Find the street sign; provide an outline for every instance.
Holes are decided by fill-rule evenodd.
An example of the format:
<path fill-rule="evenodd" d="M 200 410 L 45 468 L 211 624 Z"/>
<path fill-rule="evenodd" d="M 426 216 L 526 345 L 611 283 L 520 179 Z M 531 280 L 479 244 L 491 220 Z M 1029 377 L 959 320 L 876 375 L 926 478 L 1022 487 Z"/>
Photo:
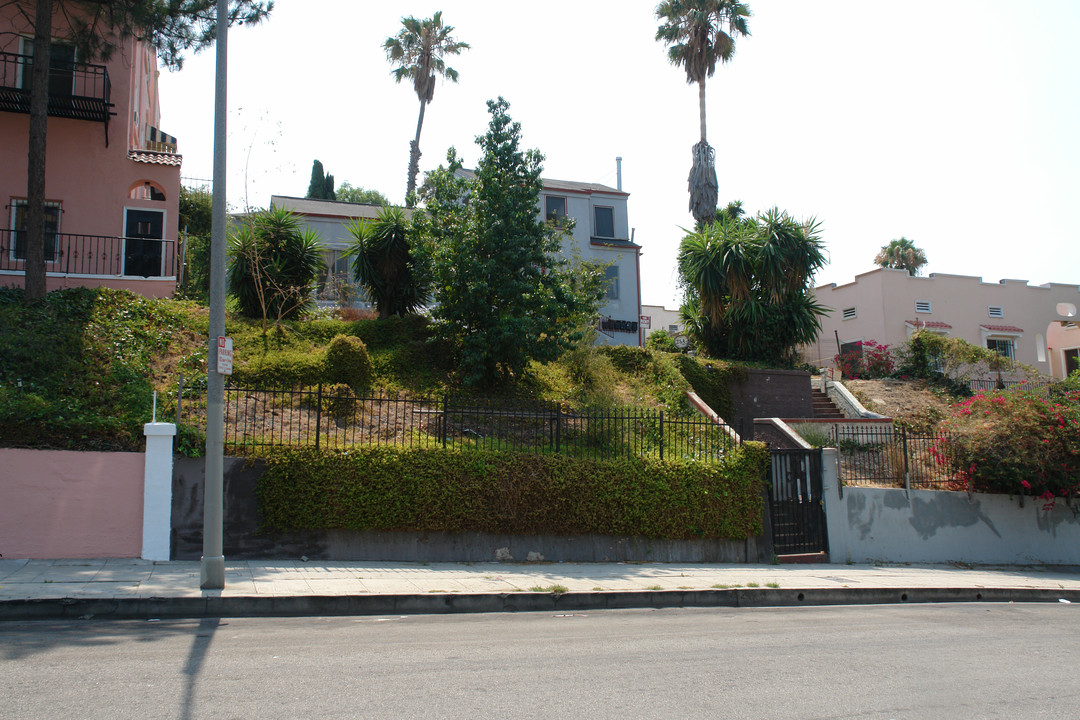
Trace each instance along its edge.
<path fill-rule="evenodd" d="M 224 375 L 231 375 L 233 371 L 233 340 L 229 337 L 219 336 L 217 350 L 217 373 Z"/>
<path fill-rule="evenodd" d="M 674 342 L 676 346 L 679 350 L 685 350 L 689 345 L 689 339 L 684 335 L 679 335 L 674 338 Z"/>
<path fill-rule="evenodd" d="M 640 315 L 639 318 L 640 328 L 647 330 L 651 329 L 651 316 L 647 315 Z"/>

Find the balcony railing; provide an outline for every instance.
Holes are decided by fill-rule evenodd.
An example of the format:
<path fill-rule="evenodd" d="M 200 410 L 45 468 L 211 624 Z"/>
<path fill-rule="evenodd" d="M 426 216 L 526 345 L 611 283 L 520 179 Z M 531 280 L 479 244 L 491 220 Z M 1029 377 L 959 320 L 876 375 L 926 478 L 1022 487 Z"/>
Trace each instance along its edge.
<path fill-rule="evenodd" d="M 106 66 L 84 63 L 55 63 L 50 67 L 48 112 L 50 116 L 103 122 L 107 128 L 113 105 L 110 101 L 111 85 Z M 0 54 L 0 111 L 29 114 L 30 109 L 31 80 L 33 57 L 5 52 Z"/>
<path fill-rule="evenodd" d="M 114 237 L 63 233 L 47 233 L 45 244 L 46 272 L 50 274 L 98 277 L 173 278 L 176 272 L 175 240 Z M 0 271 L 23 271 L 25 266 L 26 232 L 2 229 L 0 233 Z"/>

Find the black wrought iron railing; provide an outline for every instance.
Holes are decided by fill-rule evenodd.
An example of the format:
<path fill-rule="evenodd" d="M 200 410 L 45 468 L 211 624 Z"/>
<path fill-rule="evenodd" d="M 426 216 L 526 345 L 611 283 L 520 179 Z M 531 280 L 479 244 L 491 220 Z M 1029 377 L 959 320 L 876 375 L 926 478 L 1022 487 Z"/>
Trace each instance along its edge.
<path fill-rule="evenodd" d="M 104 65 L 69 62 L 52 63 L 49 74 L 49 94 L 48 113 L 52 116 L 95 121 L 107 123 L 111 112 L 111 84 L 107 69 Z M 0 111 L 29 113 L 33 57 L 5 52 L 0 54 Z"/>
<path fill-rule="evenodd" d="M 847 485 L 908 487 L 914 489 L 967 490 L 967 480 L 961 467 L 954 461 L 951 436 L 945 432 L 915 433 L 902 426 L 888 424 L 868 426 L 837 424 L 833 441 L 838 450 L 840 478 Z"/>
<path fill-rule="evenodd" d="M 571 411 L 556 403 L 509 403 L 505 401 L 445 396 L 376 395 L 359 397 L 342 385 L 320 385 L 296 389 L 257 389 L 227 385 L 225 393 L 225 446 L 229 454 L 249 455 L 269 447 L 313 447 L 317 449 L 342 449 L 367 445 L 389 445 L 405 447 L 467 448 L 566 455 L 594 459 L 639 458 L 692 461 L 718 460 L 737 443 L 730 428 L 700 417 L 678 416 L 651 409 L 619 409 L 583 412 Z M 179 385 L 177 392 L 177 423 L 182 427 L 205 430 L 205 387 Z"/>
<path fill-rule="evenodd" d="M 46 233 L 45 248 L 46 272 L 67 275 L 145 277 L 174 277 L 176 270 L 175 240 L 131 238 L 63 233 Z M 25 270 L 26 232 L 0 229 L 0 271 L 21 271 Z"/>

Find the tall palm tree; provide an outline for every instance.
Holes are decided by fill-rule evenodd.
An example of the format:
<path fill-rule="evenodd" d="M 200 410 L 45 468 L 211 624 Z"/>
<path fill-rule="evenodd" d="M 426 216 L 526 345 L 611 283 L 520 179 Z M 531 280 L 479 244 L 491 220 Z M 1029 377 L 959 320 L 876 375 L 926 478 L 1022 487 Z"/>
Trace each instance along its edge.
<path fill-rule="evenodd" d="M 449 35 L 455 29 L 451 26 L 444 26 L 440 10 L 431 18 L 420 20 L 412 16 L 402 18 L 402 27 L 396 35 L 386 39 L 384 46 L 388 61 L 397 66 L 392 72 L 397 83 L 409 78 L 420 101 L 420 109 L 415 139 L 410 142 L 410 155 L 406 202 L 409 207 L 413 206 L 420 155 L 419 141 L 427 104 L 432 100 L 436 77 L 440 75 L 453 82 L 457 82 L 459 74 L 456 70 L 447 66 L 443 59 L 443 55 L 458 55 L 462 50 L 471 48 L 469 44 L 455 40 Z"/>
<path fill-rule="evenodd" d="M 711 221 L 715 215 L 718 192 L 715 165 L 715 152 L 707 142 L 705 92 L 706 79 L 714 74 L 717 60 L 726 63 L 734 56 L 736 36 L 749 36 L 747 19 L 752 15 L 747 5 L 736 0 L 664 0 L 655 9 L 656 18 L 662 22 L 655 37 L 668 45 L 668 58 L 671 63 L 685 69 L 688 84 L 698 83 L 700 132 L 700 140 L 693 148 L 693 165 L 688 181 L 690 196 L 690 209 L 697 223 Z"/>
<path fill-rule="evenodd" d="M 921 272 L 921 268 L 927 264 L 927 258 L 925 253 L 922 249 L 915 246 L 911 240 L 903 237 L 892 240 L 888 245 L 883 246 L 873 262 L 882 267 L 907 270 L 910 276 L 918 276 Z"/>

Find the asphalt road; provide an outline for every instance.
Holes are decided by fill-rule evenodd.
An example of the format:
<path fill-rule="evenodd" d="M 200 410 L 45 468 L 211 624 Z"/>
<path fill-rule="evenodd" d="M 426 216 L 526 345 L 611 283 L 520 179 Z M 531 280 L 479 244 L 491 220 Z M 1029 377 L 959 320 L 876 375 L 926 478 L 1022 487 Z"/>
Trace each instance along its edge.
<path fill-rule="evenodd" d="M 1080 617 L 1076 604 L 973 604 L 745 609 L 604 611 L 599 613 L 163 621 L 0 623 L 0 718 L 552 718 L 1074 718 L 1080 715 Z"/>

